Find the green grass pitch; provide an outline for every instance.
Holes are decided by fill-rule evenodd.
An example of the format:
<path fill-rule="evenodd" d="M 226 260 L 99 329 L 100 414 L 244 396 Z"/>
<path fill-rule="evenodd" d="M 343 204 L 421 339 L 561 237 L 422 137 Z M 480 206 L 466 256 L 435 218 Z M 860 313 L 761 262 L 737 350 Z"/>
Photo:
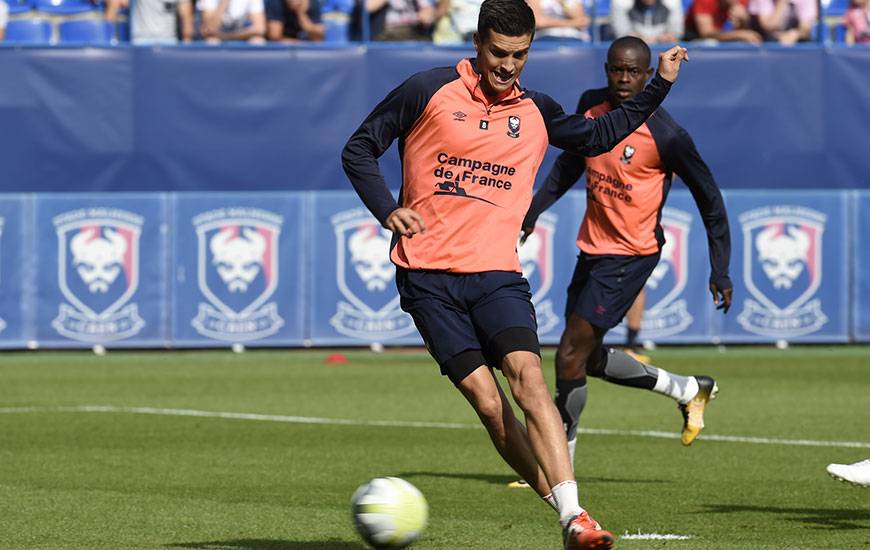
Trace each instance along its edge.
<path fill-rule="evenodd" d="M 507 488 L 514 476 L 496 454 L 474 414 L 426 354 L 418 351 L 348 351 L 349 364 L 324 364 L 329 351 L 110 352 L 101 358 L 86 352 L 0 353 L 0 549 L 163 550 L 363 550 L 350 522 L 349 499 L 356 487 L 371 477 L 389 475 L 403 477 L 421 489 L 430 504 L 430 524 L 414 549 L 560 549 L 556 515 L 528 490 Z M 683 448 L 676 437 L 681 420 L 674 402 L 661 396 L 592 380 L 578 448 L 577 474 L 583 505 L 617 537 L 617 549 L 870 549 L 870 490 L 835 482 L 824 473 L 829 462 L 849 463 L 870 456 L 870 347 L 799 347 L 783 350 L 747 346 L 719 352 L 714 348 L 657 349 L 653 363 L 675 372 L 715 375 L 722 390 L 706 415 L 707 428 L 691 448 Z M 626 535 L 683 535 L 683 540 L 644 540 Z M 552 379 L 552 353 L 544 353 L 545 373 Z"/>

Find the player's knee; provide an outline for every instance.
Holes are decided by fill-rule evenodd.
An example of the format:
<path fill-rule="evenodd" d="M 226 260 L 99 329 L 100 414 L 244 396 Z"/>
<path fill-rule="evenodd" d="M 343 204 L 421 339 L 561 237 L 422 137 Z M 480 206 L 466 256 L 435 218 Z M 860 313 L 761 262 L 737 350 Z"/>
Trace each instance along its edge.
<path fill-rule="evenodd" d="M 538 410 L 542 403 L 550 402 L 552 400 L 539 366 L 530 367 L 518 377 L 511 382 L 510 387 L 513 398 L 519 407 L 525 412 Z"/>
<path fill-rule="evenodd" d="M 556 353 L 555 364 L 556 368 L 557 378 L 564 380 L 571 380 L 578 379 L 586 375 L 586 354 L 582 353 L 575 349 L 568 348 L 564 348 L 560 345 Z"/>
<path fill-rule="evenodd" d="M 481 420 L 487 428 L 492 432 L 492 428 L 497 428 L 501 423 L 501 419 L 503 415 L 503 405 L 499 395 L 479 397 L 474 403 L 474 407 Z"/>

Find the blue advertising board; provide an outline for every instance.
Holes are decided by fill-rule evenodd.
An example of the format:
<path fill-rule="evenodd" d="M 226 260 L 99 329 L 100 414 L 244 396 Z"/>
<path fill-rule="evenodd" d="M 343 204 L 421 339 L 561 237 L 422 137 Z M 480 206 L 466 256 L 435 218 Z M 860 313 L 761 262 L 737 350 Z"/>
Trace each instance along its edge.
<path fill-rule="evenodd" d="M 167 204 L 165 194 L 99 194 L 37 195 L 34 208 L 36 263 L 36 311 L 34 339 L 40 343 L 75 347 L 88 345 L 123 346 L 167 344 L 165 287 L 167 248 L 166 244 Z"/>
<path fill-rule="evenodd" d="M 870 212 L 870 193 L 863 191 L 852 193 L 851 201 L 852 207 L 853 248 L 851 252 L 852 256 L 854 295 L 852 300 L 853 338 L 858 341 L 865 342 L 870 341 L 870 217 L 865 213 Z"/>
<path fill-rule="evenodd" d="M 33 289 L 29 284 L 31 278 L 25 276 L 28 262 L 36 255 L 29 253 L 32 249 L 29 242 L 30 214 L 32 201 L 24 195 L 0 195 L 0 348 L 11 347 L 23 347 L 28 337 L 26 320 L 31 312 L 30 306 L 32 301 L 27 299 Z"/>
<path fill-rule="evenodd" d="M 410 316 L 401 310 L 395 283 L 395 266 L 390 262 L 389 254 L 391 235 L 369 212 L 353 192 L 337 191 L 312 194 L 309 198 L 312 228 L 311 266 L 312 270 L 310 302 L 311 340 L 316 345 L 354 345 L 376 343 L 421 345 L 422 341 Z"/>
<path fill-rule="evenodd" d="M 252 346 L 423 344 L 410 317 L 401 311 L 395 284 L 395 267 L 389 260 L 390 237 L 351 191 L 199 194 L 41 194 L 0 196 L 0 348 L 43 347 L 220 347 L 237 343 Z M 661 215 L 666 241 L 661 260 L 647 282 L 647 303 L 640 337 L 662 343 L 725 342 L 837 342 L 870 340 L 870 257 L 860 252 L 870 246 L 870 219 L 858 213 L 870 207 L 870 193 L 853 191 L 784 193 L 737 191 L 725 194 L 732 232 L 731 276 L 735 286 L 733 307 L 725 317 L 714 309 L 708 289 L 709 265 L 705 230 L 691 196 L 684 189 L 672 192 Z M 574 189 L 539 217 L 535 232 L 518 249 L 521 267 L 530 284 L 542 344 L 556 344 L 564 327 L 565 294 L 577 258 L 576 235 L 585 207 L 585 193 Z M 619 343 L 625 332 L 620 325 L 608 333 L 609 343 Z"/>
<path fill-rule="evenodd" d="M 304 276 L 308 272 L 304 231 L 303 193 L 227 193 L 205 194 L 177 194 L 173 199 L 172 262 L 172 341 L 178 346 L 279 345 L 302 345 L 304 337 Z"/>
<path fill-rule="evenodd" d="M 787 194 L 768 192 L 742 192 L 730 194 L 725 198 L 731 222 L 732 240 L 732 273 L 735 301 L 722 326 L 722 340 L 752 342 L 781 340 L 801 342 L 846 341 L 848 337 L 849 288 L 847 263 L 848 249 L 847 195 L 843 193 L 819 192 L 795 192 Z"/>

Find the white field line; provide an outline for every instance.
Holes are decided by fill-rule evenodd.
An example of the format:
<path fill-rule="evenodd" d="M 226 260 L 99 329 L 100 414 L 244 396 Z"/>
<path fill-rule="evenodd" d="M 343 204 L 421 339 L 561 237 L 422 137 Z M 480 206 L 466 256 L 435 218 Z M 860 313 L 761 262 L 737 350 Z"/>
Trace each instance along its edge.
<path fill-rule="evenodd" d="M 642 533 L 630 534 L 626 532 L 626 533 L 618 537 L 623 540 L 688 540 L 694 538 L 693 536 L 689 535 L 667 534 L 649 533 L 648 534 Z"/>
<path fill-rule="evenodd" d="M 143 407 L 128 407 L 105 405 L 82 405 L 80 406 L 45 406 L 11 407 L 0 408 L 0 414 L 55 413 L 110 413 L 197 417 L 303 424 L 416 428 L 443 429 L 483 429 L 480 424 L 413 421 L 383 420 L 367 420 L 262 414 L 186 409 Z M 852 441 L 835 441 L 800 439 L 791 439 L 705 434 L 698 438 L 708 441 L 776 445 L 824 447 L 829 448 L 870 448 L 870 442 Z M 680 434 L 672 432 L 581 428 L 580 433 L 595 435 L 622 436 L 675 439 L 680 438 Z"/>

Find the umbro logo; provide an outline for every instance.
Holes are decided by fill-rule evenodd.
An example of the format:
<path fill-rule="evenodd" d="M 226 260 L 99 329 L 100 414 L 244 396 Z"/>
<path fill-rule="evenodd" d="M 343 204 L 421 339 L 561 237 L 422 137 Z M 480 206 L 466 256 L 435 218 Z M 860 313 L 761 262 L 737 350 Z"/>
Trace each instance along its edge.
<path fill-rule="evenodd" d="M 464 112 L 460 111 L 457 111 L 452 113 L 453 116 L 455 121 L 459 121 L 464 122 L 464 120 L 467 116 Z"/>

